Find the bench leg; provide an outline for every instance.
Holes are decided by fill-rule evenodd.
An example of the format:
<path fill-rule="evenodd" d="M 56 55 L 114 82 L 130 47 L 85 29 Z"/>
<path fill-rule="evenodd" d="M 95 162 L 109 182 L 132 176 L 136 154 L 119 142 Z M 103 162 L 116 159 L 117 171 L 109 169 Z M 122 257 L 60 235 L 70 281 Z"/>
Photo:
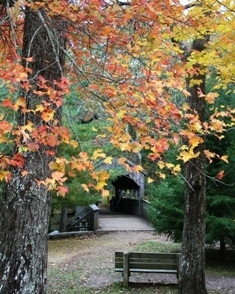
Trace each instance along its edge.
<path fill-rule="evenodd" d="M 123 256 L 123 286 L 128 287 L 129 281 L 129 255 L 128 253 L 124 253 Z"/>

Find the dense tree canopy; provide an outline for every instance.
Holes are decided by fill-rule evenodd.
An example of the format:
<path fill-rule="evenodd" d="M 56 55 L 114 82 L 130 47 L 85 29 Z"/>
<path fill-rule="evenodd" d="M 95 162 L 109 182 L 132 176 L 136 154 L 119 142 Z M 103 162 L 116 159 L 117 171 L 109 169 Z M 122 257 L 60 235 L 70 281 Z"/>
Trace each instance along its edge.
<path fill-rule="evenodd" d="M 2 93 L 1 98 L 0 145 L 0 179 L 7 182 L 1 213 L 1 258 L 0 275 L 3 279 L 0 289 L 4 293 L 22 293 L 45 293 L 46 235 L 48 222 L 47 215 L 50 199 L 48 191 L 53 190 L 64 197 L 68 190 L 65 183 L 68 177 L 79 176 L 79 172 L 88 171 L 92 179 L 90 183 L 81 184 L 84 190 L 95 189 L 106 195 L 107 172 L 94 170 L 94 161 L 102 158 L 108 162 L 112 159 L 106 156 L 102 149 L 97 149 L 90 155 L 84 150 L 67 158 L 56 153 L 61 144 L 77 147 L 80 140 L 74 140 L 65 126 L 61 125 L 61 112 L 64 96 L 69 94 L 72 86 L 81 99 L 95 105 L 95 110 L 102 113 L 108 124 L 103 135 L 115 148 L 138 154 L 145 152 L 158 168 L 157 175 L 164 178 L 164 167 L 175 173 L 180 172 L 180 166 L 165 160 L 164 153 L 172 143 L 179 148 L 178 159 L 186 164 L 186 204 L 185 225 L 183 241 L 183 257 L 180 293 L 206 293 L 203 268 L 204 214 L 205 179 L 204 172 L 205 163 L 213 158 L 228 162 L 227 154 L 218 154 L 206 148 L 204 141 L 206 136 L 213 135 L 220 138 L 226 130 L 234 127 L 234 109 L 225 107 L 218 110 L 216 106 L 217 91 L 234 83 L 234 47 L 235 3 L 229 0 L 204 0 L 192 1 L 185 5 L 176 0 L 170 1 L 141 0 L 125 1 L 92 0 L 70 1 L 59 0 L 43 1 L 20 1 L 1 1 L 0 24 L 1 37 L 0 41 L 1 63 L 0 70 Z M 217 84 L 206 93 L 204 79 L 212 74 L 216 76 Z M 40 244 L 40 259 L 33 266 L 30 259 L 37 260 L 36 249 L 37 239 Z M 207 103 L 211 105 L 211 113 L 207 119 L 204 112 Z M 20 262 L 23 252 L 27 252 L 24 265 Z M 7 242 L 17 246 L 11 250 L 7 246 Z M 16 235 L 17 223 L 21 224 Z M 190 234 L 191 244 L 186 243 Z M 196 204 L 197 210 L 190 214 Z M 197 215 L 201 222 L 198 228 Z M 23 225 L 31 222 L 31 227 Z M 13 259 L 13 251 L 17 252 Z"/>

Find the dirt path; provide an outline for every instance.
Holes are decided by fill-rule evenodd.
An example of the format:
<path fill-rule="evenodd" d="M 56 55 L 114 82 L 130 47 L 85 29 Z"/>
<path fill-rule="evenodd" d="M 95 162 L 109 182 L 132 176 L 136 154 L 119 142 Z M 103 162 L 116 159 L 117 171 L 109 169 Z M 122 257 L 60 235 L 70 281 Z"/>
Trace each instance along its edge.
<path fill-rule="evenodd" d="M 119 250 L 122 251 L 129 251 L 137 244 L 144 241 L 152 240 L 164 242 L 168 242 L 164 236 L 155 235 L 154 232 L 132 231 L 125 231 L 123 232 L 116 232 L 100 235 L 94 235 L 86 237 L 56 240 L 49 240 L 49 269 L 53 269 L 53 267 L 59 267 L 60 271 L 71 276 L 71 283 L 73 278 L 73 274 L 76 275 L 76 284 L 97 289 L 107 286 L 113 283 L 122 281 L 122 277 L 120 273 L 114 273 L 114 252 Z M 207 286 L 208 290 L 214 290 L 221 291 L 223 293 L 235 294 L 235 279 L 232 273 L 230 277 L 217 276 L 207 276 Z M 167 283 L 176 283 L 177 281 L 175 275 L 150 275 L 137 274 L 130 277 L 130 282 L 138 282 Z"/>

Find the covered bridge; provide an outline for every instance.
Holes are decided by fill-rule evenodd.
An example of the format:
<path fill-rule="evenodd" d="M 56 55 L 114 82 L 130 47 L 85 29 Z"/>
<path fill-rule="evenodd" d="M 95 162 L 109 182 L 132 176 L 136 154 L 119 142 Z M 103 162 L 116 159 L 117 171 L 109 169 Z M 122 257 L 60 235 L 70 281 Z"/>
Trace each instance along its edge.
<path fill-rule="evenodd" d="M 115 210 L 120 211 L 126 213 L 138 215 L 142 215 L 142 207 L 141 202 L 144 197 L 145 189 L 145 181 L 146 173 L 142 170 L 138 172 L 135 169 L 136 164 L 131 161 L 127 159 L 125 161 L 125 165 L 120 164 L 117 158 L 113 158 L 112 163 L 108 164 L 102 161 L 98 163 L 97 168 L 106 170 L 122 168 L 124 173 L 116 178 L 112 183 L 115 190 L 113 198 L 110 201 L 111 210 Z"/>

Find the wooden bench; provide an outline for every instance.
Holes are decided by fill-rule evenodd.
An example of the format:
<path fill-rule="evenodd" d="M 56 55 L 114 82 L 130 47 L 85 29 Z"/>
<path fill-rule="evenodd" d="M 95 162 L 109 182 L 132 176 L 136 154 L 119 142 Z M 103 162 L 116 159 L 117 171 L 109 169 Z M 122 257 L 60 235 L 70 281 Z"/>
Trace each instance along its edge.
<path fill-rule="evenodd" d="M 133 272 L 133 273 L 137 272 L 142 273 L 157 273 L 176 274 L 179 281 L 180 253 L 151 253 L 129 252 L 115 252 L 115 272 L 123 272 L 123 285 L 128 287 L 130 273 Z"/>

